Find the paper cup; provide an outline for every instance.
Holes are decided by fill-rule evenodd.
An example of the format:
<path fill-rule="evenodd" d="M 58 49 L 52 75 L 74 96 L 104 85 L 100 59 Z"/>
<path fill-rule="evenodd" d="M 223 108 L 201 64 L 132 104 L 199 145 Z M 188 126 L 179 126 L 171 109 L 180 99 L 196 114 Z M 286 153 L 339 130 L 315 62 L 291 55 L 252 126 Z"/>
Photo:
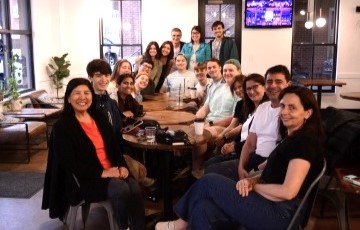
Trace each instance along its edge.
<path fill-rule="evenodd" d="M 203 135 L 204 125 L 205 124 L 204 119 L 195 119 L 194 124 L 195 131 L 195 135 Z"/>

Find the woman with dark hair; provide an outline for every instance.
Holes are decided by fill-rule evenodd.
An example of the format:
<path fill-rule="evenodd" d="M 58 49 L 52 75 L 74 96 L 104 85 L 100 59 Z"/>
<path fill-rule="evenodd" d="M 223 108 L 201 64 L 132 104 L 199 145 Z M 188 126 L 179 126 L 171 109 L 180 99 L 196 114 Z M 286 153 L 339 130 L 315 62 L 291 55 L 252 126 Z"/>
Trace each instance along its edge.
<path fill-rule="evenodd" d="M 182 47 L 181 53 L 185 54 L 187 61 L 187 69 L 194 71 L 194 67 L 195 67 L 197 63 L 204 62 L 205 62 L 211 58 L 211 50 L 209 44 L 205 43 L 204 34 L 203 36 L 202 30 L 200 26 L 194 26 L 191 30 L 191 42 L 189 43 L 184 44 L 183 49 Z"/>
<path fill-rule="evenodd" d="M 162 64 L 160 60 L 161 52 L 158 43 L 155 41 L 151 41 L 147 46 L 145 53 L 137 58 L 136 61 L 135 71 L 133 72 L 137 73 L 140 66 L 140 64 L 144 59 L 148 59 L 152 60 L 153 64 L 150 74 L 150 79 L 154 84 L 156 89 L 162 72 Z"/>
<path fill-rule="evenodd" d="M 60 163 L 70 177 L 75 176 L 79 183 L 80 192 L 84 200 L 89 203 L 102 201 L 108 199 L 110 200 L 118 225 L 120 229 L 128 229 L 130 220 L 131 229 L 145 229 L 144 222 L 144 205 L 142 199 L 140 188 L 134 178 L 130 175 L 111 125 L 108 120 L 101 111 L 96 110 L 95 94 L 90 82 L 86 79 L 82 78 L 75 78 L 70 81 L 67 86 L 64 99 L 64 109 L 61 117 L 54 126 L 53 131 L 53 146 Z"/>
<path fill-rule="evenodd" d="M 175 207 L 175 211 L 180 218 L 175 221 L 161 222 L 156 225 L 155 230 L 170 229 L 212 229 L 216 226 L 224 226 L 229 223 L 243 226 L 248 229 L 286 229 L 290 222 L 301 200 L 312 183 L 323 167 L 323 160 L 322 139 L 324 135 L 318 106 L 312 91 L 305 87 L 291 86 L 283 90 L 280 95 L 281 110 L 280 115 L 281 125 L 279 131 L 283 139 L 272 152 L 261 175 L 236 181 L 217 174 L 207 174 L 196 182 L 178 202 Z"/>
<path fill-rule="evenodd" d="M 162 86 L 165 79 L 170 73 L 174 64 L 174 52 L 173 43 L 170 41 L 166 41 L 161 45 L 160 50 L 161 54 L 160 56 L 160 60 L 162 64 L 162 72 L 158 83 L 156 87 L 155 92 L 159 92 Z"/>
<path fill-rule="evenodd" d="M 111 76 L 110 82 L 106 90 L 111 98 L 117 101 L 118 100 L 117 95 L 117 84 L 116 86 L 117 78 L 122 74 L 132 74 L 132 64 L 126 59 L 122 59 L 118 61 L 115 63 Z"/>
<path fill-rule="evenodd" d="M 130 118 L 134 118 L 139 117 L 143 114 L 143 107 L 133 98 L 132 94 L 134 90 L 134 80 L 131 74 L 123 74 L 118 77 L 117 86 L 118 84 L 118 93 L 117 91 L 118 99 L 118 105 L 119 109 L 123 116 L 123 124 L 124 128 L 128 124 L 127 120 L 133 120 Z"/>
<path fill-rule="evenodd" d="M 269 100 L 265 92 L 265 80 L 263 76 L 259 74 L 251 74 L 246 77 L 242 77 L 239 75 L 235 77 L 230 87 L 232 92 L 234 92 L 243 100 L 238 101 L 235 108 L 234 116 L 230 125 L 220 134 L 216 140 L 217 145 L 222 146 L 220 150 L 220 154 L 208 160 L 205 164 L 206 168 L 205 173 L 214 172 L 216 171 L 216 163 L 239 158 L 240 153 L 249 131 L 255 110 L 262 103 Z"/>

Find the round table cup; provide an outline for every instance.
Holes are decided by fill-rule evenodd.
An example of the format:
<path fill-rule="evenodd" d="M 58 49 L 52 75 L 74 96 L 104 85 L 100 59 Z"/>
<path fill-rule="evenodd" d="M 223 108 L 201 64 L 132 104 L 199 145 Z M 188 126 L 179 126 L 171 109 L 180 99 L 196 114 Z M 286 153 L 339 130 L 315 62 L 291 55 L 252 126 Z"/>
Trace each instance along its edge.
<path fill-rule="evenodd" d="M 149 143 L 155 143 L 156 127 L 145 127 L 145 131 L 146 141 Z"/>
<path fill-rule="evenodd" d="M 194 121 L 195 135 L 203 135 L 204 126 L 205 122 L 203 120 L 201 121 L 195 121 L 197 120 Z"/>

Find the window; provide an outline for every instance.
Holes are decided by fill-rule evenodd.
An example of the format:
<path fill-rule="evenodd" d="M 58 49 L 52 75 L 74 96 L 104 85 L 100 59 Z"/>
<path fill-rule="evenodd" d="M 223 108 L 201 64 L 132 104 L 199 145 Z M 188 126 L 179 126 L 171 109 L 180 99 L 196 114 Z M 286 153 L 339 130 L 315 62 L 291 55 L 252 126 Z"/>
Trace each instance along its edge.
<path fill-rule="evenodd" d="M 8 76 L 10 75 L 8 67 L 8 61 L 12 55 L 18 54 L 20 60 L 15 64 L 19 71 L 17 75 L 18 87 L 20 92 L 24 92 L 31 89 L 34 89 L 34 80 L 32 54 L 32 39 L 30 1 L 28 0 L 0 0 L 0 78 L 0 87 L 4 87 L 6 90 L 6 84 Z"/>
<path fill-rule="evenodd" d="M 101 53 L 100 57 L 106 59 L 112 67 L 119 59 L 127 59 L 133 64 L 135 64 L 135 58 L 142 54 L 141 13 L 141 0 L 115 0 L 105 2 L 107 14 L 102 16 L 101 22 L 100 35 L 101 33 L 100 44 Z"/>
<path fill-rule="evenodd" d="M 338 0 L 324 0 L 320 1 L 310 0 L 296 0 L 294 7 L 294 20 L 293 31 L 292 54 L 292 77 L 295 84 L 300 79 L 319 79 L 336 80 L 336 65 L 337 43 L 337 36 L 338 6 Z M 321 16 L 326 19 L 326 24 L 322 27 L 316 26 L 316 19 L 320 17 L 320 10 L 321 12 Z M 335 86 L 323 87 L 323 92 L 335 92 Z M 313 26 L 309 29 L 305 28 L 305 21 L 309 21 L 313 22 Z M 303 16 L 299 12 L 303 9 L 305 13 Z M 316 89 L 316 85 L 312 88 Z"/>
<path fill-rule="evenodd" d="M 241 48 L 241 1 L 235 0 L 225 0 L 221 1 L 213 0 L 215 1 L 207 0 L 199 0 L 199 24 L 205 32 L 205 42 L 207 43 L 215 37 L 212 31 L 212 23 L 219 20 L 223 22 L 225 27 L 224 30 L 225 36 L 234 39 L 236 43 L 238 48 L 239 58 L 241 57 L 240 46 Z"/>

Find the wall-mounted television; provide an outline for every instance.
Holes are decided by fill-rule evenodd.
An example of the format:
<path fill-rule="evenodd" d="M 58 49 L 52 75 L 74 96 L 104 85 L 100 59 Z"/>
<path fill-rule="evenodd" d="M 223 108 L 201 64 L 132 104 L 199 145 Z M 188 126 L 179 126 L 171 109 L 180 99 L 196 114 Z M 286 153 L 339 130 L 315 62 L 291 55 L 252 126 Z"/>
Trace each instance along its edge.
<path fill-rule="evenodd" d="M 245 0 L 245 28 L 287 28 L 292 27 L 293 13 L 293 0 Z"/>

